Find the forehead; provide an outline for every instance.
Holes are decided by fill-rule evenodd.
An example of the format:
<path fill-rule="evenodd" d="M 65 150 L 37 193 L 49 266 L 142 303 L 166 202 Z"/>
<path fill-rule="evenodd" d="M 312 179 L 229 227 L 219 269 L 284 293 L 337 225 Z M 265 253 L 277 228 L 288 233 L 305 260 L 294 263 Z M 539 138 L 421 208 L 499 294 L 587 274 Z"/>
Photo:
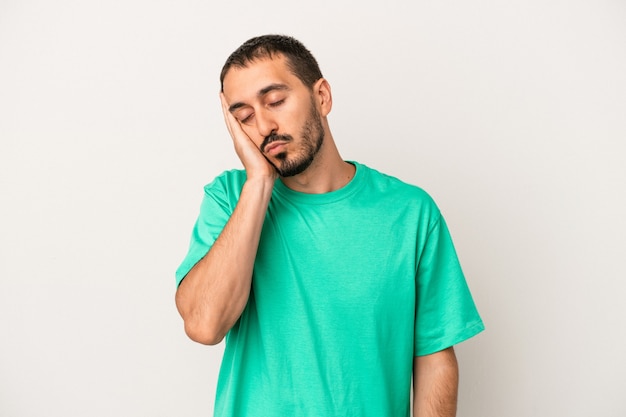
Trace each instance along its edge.
<path fill-rule="evenodd" d="M 268 86 L 276 84 L 282 84 L 291 89 L 299 88 L 305 85 L 295 76 L 288 67 L 285 59 L 282 55 L 278 55 L 271 58 L 258 59 L 248 63 L 247 67 L 233 67 L 229 69 L 224 78 L 223 87 L 224 94 L 229 102 L 236 101 L 250 101 L 259 94 L 262 90 Z"/>

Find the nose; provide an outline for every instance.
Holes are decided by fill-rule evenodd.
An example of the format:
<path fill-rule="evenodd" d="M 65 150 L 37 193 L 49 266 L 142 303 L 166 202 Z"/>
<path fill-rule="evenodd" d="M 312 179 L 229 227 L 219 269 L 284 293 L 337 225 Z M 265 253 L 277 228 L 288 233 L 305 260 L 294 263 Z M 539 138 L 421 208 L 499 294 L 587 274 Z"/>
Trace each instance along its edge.
<path fill-rule="evenodd" d="M 278 130 L 278 126 L 275 120 L 269 112 L 265 111 L 257 111 L 255 116 L 257 127 L 258 132 L 262 137 L 266 137 L 272 133 Z"/>

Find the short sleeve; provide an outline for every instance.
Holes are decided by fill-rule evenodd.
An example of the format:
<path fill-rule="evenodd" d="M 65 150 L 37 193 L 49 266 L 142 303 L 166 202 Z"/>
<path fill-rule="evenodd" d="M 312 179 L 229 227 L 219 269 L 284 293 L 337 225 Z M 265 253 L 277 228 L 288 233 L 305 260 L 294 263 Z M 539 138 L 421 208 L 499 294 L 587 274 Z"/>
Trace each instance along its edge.
<path fill-rule="evenodd" d="M 216 178 L 212 183 L 204 187 L 204 196 L 200 208 L 200 212 L 193 228 L 188 252 L 184 259 L 176 271 L 175 275 L 177 287 L 181 283 L 184 278 L 197 262 L 205 256 L 212 246 L 225 226 L 231 215 L 241 190 L 241 185 L 236 184 L 241 181 L 233 181 L 226 173 Z M 231 178 L 235 172 L 230 172 Z"/>
<path fill-rule="evenodd" d="M 477 310 L 464 276 L 449 232 L 443 217 L 440 214 L 431 227 L 419 256 L 416 277 L 417 304 L 416 309 L 415 332 L 415 356 L 430 354 L 448 348 L 469 338 L 484 330 L 484 326 Z"/>

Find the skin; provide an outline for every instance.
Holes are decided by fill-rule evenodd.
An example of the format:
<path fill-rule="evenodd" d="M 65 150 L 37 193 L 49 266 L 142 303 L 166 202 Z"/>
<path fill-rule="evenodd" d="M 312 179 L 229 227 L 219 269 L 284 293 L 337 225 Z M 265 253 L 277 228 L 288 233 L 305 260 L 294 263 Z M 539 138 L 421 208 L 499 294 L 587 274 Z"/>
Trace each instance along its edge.
<path fill-rule="evenodd" d="M 282 55 L 270 59 L 256 60 L 244 68 L 231 68 L 224 78 L 223 91 L 220 95 L 225 122 L 233 142 L 234 148 L 246 171 L 247 177 L 237 205 L 222 232 L 206 256 L 193 267 L 179 286 L 176 295 L 176 305 L 184 321 L 186 334 L 194 341 L 211 345 L 219 343 L 238 319 L 246 305 L 250 292 L 253 267 L 263 223 L 275 181 L 279 176 L 276 168 L 282 168 L 286 161 L 301 160 L 322 133 L 323 141 L 311 163 L 304 171 L 292 176 L 279 178 L 288 188 L 305 193 L 324 193 L 336 190 L 346 185 L 354 175 L 354 166 L 344 161 L 337 150 L 327 119 L 332 107 L 332 95 L 329 83 L 322 78 L 309 88 L 290 72 Z M 452 348 L 428 356 L 416 357 L 414 362 L 415 400 L 414 417 L 449 417 L 455 415 L 458 371 Z M 290 135 L 291 140 L 279 140 L 264 147 L 264 141 L 272 134 Z"/>
<path fill-rule="evenodd" d="M 414 401 L 413 417 L 456 417 L 459 372 L 454 349 L 451 347 L 433 354 L 415 357 L 413 369 Z"/>

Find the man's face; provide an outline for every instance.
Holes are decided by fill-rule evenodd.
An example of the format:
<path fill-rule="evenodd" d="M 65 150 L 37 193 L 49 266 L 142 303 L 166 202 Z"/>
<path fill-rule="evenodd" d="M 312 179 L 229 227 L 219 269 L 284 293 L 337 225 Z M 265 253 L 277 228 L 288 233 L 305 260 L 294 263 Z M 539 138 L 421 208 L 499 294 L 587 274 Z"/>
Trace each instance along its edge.
<path fill-rule="evenodd" d="M 304 171 L 311 163 L 322 145 L 324 137 L 324 130 L 321 117 L 317 109 L 312 92 L 288 68 L 282 55 L 271 59 L 263 59 L 249 63 L 246 68 L 231 68 L 224 77 L 223 90 L 231 112 L 239 122 L 243 130 L 257 146 L 269 162 L 276 167 L 279 174 L 284 177 L 296 175 Z"/>

